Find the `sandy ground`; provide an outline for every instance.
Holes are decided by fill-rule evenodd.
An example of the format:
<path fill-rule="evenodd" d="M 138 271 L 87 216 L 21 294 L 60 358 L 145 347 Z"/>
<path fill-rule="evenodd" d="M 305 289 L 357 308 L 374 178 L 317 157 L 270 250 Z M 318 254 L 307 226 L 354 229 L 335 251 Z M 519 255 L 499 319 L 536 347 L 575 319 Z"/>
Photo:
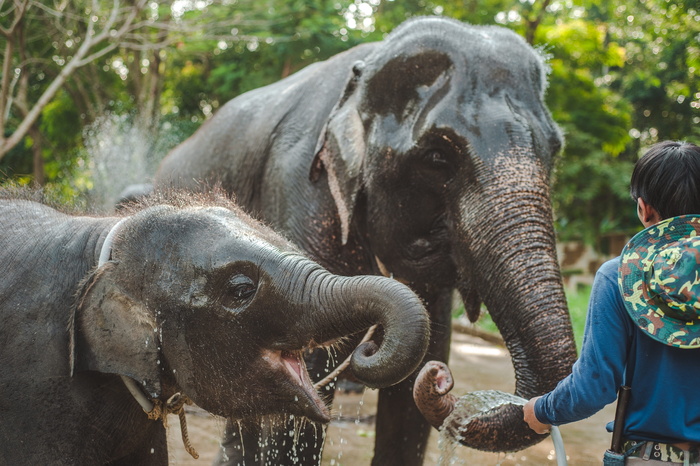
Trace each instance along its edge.
<path fill-rule="evenodd" d="M 374 439 L 374 418 L 377 396 L 376 390 L 366 390 L 363 394 L 337 393 L 333 409 L 333 420 L 329 427 L 322 462 L 322 466 L 358 466 L 370 464 Z M 493 389 L 509 392 L 514 391 L 514 377 L 509 356 L 503 348 L 476 337 L 454 332 L 449 366 L 455 378 L 455 387 L 452 392 L 458 397 L 470 391 Z M 556 465 L 552 440 L 548 438 L 536 445 L 520 452 L 505 454 L 485 453 L 459 446 L 451 453 L 443 453 L 439 446 L 439 434 L 435 429 L 430 438 L 425 465 L 449 465 Z M 185 452 L 180 436 L 179 422 L 176 416 L 170 416 L 169 440 L 170 464 L 186 466 L 209 465 L 216 456 L 224 424 L 221 420 L 205 414 L 188 414 L 187 420 L 191 443 L 201 456 L 196 461 Z M 560 427 L 569 465 L 601 465 L 603 453 L 610 443 L 610 434 L 605 431 L 605 424 L 614 418 L 614 406 L 610 405 L 594 416 L 584 421 Z"/>

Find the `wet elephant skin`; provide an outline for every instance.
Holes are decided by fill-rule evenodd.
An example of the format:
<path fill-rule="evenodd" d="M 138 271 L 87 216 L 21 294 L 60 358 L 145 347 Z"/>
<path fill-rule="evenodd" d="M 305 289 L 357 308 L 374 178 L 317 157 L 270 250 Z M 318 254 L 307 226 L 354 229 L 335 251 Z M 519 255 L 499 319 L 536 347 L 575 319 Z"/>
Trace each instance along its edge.
<path fill-rule="evenodd" d="M 391 276 L 411 286 L 425 302 L 431 316 L 431 340 L 427 358 L 447 362 L 449 349 L 451 291 L 459 290 L 470 320 L 477 320 L 483 302 L 501 332 L 512 357 L 516 375 L 515 393 L 525 398 L 551 390 L 569 372 L 576 353 L 556 256 L 549 183 L 552 168 L 563 139 L 543 102 L 548 68 L 543 57 L 512 31 L 503 28 L 470 26 L 445 18 L 425 17 L 407 21 L 380 42 L 365 44 L 308 67 L 275 84 L 243 94 L 224 105 L 206 124 L 165 158 L 155 178 L 156 187 L 175 186 L 198 190 L 218 182 L 235 195 L 244 208 L 269 223 L 329 270 L 342 275 L 373 274 Z M 413 376 L 402 383 L 380 391 L 373 465 L 421 465 L 430 426 L 412 402 Z M 256 442 L 241 447 L 236 440 L 228 453 L 234 465 L 244 450 L 247 462 L 289 462 L 285 452 L 270 452 Z M 319 462 L 322 438 L 316 429 L 304 432 L 293 456 L 306 465 Z M 530 442 L 528 433 L 519 427 L 513 434 L 513 444 Z M 314 378 L 327 370 L 325 361 L 312 361 Z M 506 417 L 491 427 L 495 429 L 517 422 Z"/>
<path fill-rule="evenodd" d="M 414 385 L 413 395 L 417 406 L 434 428 L 447 431 L 446 436 L 453 441 L 457 441 L 477 450 L 492 452 L 508 452 L 520 450 L 541 441 L 547 435 L 538 435 L 524 425 L 522 406 L 518 403 L 513 403 L 510 396 L 500 397 L 501 392 L 493 391 L 472 392 L 464 397 L 462 408 L 457 408 L 461 400 L 449 392 L 453 389 L 453 379 L 449 366 L 439 361 L 428 361 L 419 372 Z M 482 397 L 482 406 L 484 397 L 495 397 L 499 397 L 497 403 L 491 402 L 486 409 L 480 409 L 478 414 L 473 413 L 476 409 L 470 403 L 470 397 Z"/>
<path fill-rule="evenodd" d="M 67 215 L 19 194 L 0 191 L 0 344 L 0 465 L 41 464 L 73 465 L 122 464 L 169 464 L 164 423 L 150 419 L 128 390 L 121 377 L 130 378 L 152 403 L 163 402 L 178 392 L 211 413 L 233 420 L 261 419 L 286 413 L 326 424 L 331 414 L 310 381 L 301 353 L 323 342 L 332 342 L 379 323 L 385 330 L 383 342 L 353 353 L 352 363 L 355 373 L 369 385 L 380 387 L 399 382 L 416 370 L 428 346 L 429 319 L 421 300 L 407 287 L 385 277 L 343 277 L 332 274 L 301 254 L 297 247 L 242 212 L 223 195 L 153 197 L 118 218 Z"/>

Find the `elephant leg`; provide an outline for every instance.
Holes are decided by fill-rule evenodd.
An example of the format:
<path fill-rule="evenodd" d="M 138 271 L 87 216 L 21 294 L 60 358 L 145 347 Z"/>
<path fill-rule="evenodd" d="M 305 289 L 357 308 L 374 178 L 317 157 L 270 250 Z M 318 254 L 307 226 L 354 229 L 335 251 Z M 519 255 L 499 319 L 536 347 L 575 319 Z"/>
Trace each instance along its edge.
<path fill-rule="evenodd" d="M 372 465 L 393 465 L 406 466 L 423 464 L 427 443 L 431 430 L 431 426 L 418 409 L 413 399 L 413 387 L 417 372 L 397 385 L 379 391 L 376 426 L 375 449 Z M 447 362 L 449 357 L 451 320 L 451 294 L 448 289 L 434 294 L 421 293 L 431 316 L 431 337 L 429 350 L 421 366 L 431 359 Z"/>

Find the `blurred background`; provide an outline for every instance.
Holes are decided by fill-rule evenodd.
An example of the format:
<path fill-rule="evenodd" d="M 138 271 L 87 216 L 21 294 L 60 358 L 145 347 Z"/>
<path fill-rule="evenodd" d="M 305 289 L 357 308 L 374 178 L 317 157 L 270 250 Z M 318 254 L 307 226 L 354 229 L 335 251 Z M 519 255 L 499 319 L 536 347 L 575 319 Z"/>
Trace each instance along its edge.
<path fill-rule="evenodd" d="M 82 211 L 110 212 L 120 192 L 129 184 L 149 182 L 159 162 L 171 148 L 188 137 L 229 100 L 246 91 L 275 82 L 316 61 L 322 60 L 360 43 L 379 40 L 409 16 L 442 15 L 475 24 L 498 25 L 514 30 L 548 57 L 550 69 L 547 102 L 555 120 L 565 132 L 566 142 L 553 176 L 553 198 L 559 255 L 577 343 L 580 347 L 591 280 L 602 261 L 618 254 L 628 238 L 641 229 L 627 188 L 633 164 L 646 147 L 659 140 L 682 139 L 700 143 L 700 0 L 310 0 L 0 0 L 0 185 L 40 185 L 51 199 Z M 455 344 L 481 351 L 473 354 L 454 348 L 452 362 L 458 369 L 459 394 L 483 386 L 511 391 L 511 367 L 486 312 L 476 328 L 465 322 L 458 298 L 454 305 Z M 371 449 L 373 427 L 356 406 L 372 405 L 372 394 L 339 396 L 352 416 L 346 420 L 339 405 L 334 408 L 337 415 L 331 427 L 345 434 L 330 434 L 324 464 L 363 464 L 352 455 L 353 448 L 365 457 Z M 609 438 L 601 427 L 611 413 L 603 413 L 601 418 L 576 424 L 563 432 L 572 452 L 572 464 L 598 464 Z M 554 464 L 548 443 L 537 452 L 485 461 L 500 464 Z M 217 451 L 222 424 L 203 417 L 198 449 Z M 187 464 L 186 454 L 174 449 L 175 464 Z M 477 341 L 461 341 L 465 332 L 483 337 Z M 499 377 L 486 377 L 495 366 Z M 467 457 L 466 464 L 484 460 Z M 497 338 L 486 343 L 485 334 Z"/>

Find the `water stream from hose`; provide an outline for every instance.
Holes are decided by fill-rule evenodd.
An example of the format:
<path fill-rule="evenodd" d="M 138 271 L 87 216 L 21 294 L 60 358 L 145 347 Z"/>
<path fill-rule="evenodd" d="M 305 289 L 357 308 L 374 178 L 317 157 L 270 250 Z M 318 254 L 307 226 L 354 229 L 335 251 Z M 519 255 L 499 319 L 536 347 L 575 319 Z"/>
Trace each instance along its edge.
<path fill-rule="evenodd" d="M 519 406 L 524 406 L 527 400 L 512 394 L 496 390 L 482 390 L 468 393 L 458 399 L 454 409 L 451 413 L 443 422 L 443 428 L 441 432 L 441 441 L 443 445 L 449 443 L 444 440 L 448 438 L 453 442 L 460 442 L 462 435 L 454 426 L 467 426 L 472 419 L 498 409 L 504 405 L 509 404 Z M 562 437 L 558 428 L 553 426 L 551 432 L 557 462 L 557 466 L 567 466 L 567 462 Z M 450 464 L 448 458 L 442 458 L 449 455 L 442 454 L 439 462 L 440 466 Z"/>

